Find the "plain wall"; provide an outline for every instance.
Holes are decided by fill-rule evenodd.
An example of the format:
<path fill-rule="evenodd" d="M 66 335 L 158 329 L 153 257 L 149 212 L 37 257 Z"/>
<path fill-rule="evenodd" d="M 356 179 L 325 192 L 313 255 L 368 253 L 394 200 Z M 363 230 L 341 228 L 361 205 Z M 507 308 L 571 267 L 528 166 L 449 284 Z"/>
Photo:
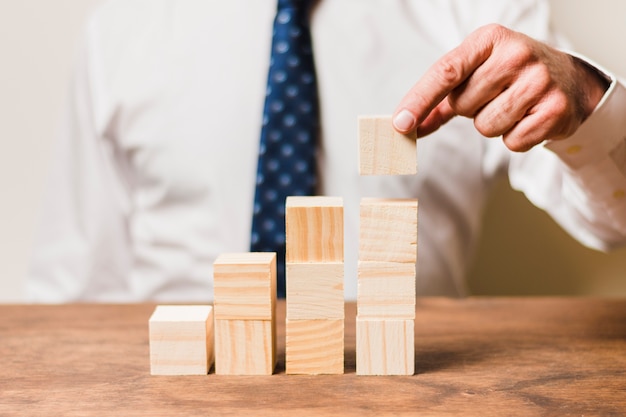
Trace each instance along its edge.
<path fill-rule="evenodd" d="M 0 0 L 0 140 L 2 144 L 0 157 L 0 302 L 20 302 L 22 298 L 22 284 L 26 271 L 44 185 L 60 120 L 73 58 L 81 29 L 88 13 L 103 0 Z M 582 247 L 563 232 L 542 212 L 531 206 L 523 197 L 501 184 L 487 210 L 485 231 L 469 281 L 470 287 L 476 294 L 561 294 L 626 295 L 626 251 L 622 250 L 609 255 L 596 253 Z M 552 0 L 555 27 L 569 38 L 577 50 L 626 78 L 626 50 L 623 46 L 626 35 L 626 2 L 618 0 Z"/>

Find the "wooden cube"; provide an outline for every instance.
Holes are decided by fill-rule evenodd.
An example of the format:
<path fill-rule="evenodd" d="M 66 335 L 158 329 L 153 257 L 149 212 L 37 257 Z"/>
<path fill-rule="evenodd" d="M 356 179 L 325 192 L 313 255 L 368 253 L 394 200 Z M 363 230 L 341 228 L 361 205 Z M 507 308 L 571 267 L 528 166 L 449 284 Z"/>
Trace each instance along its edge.
<path fill-rule="evenodd" d="M 414 320 L 397 320 L 357 318 L 356 363 L 356 375 L 414 375 Z"/>
<path fill-rule="evenodd" d="M 368 261 L 397 262 L 413 263 L 417 262 L 417 217 L 418 203 L 416 199 L 398 199 L 362 198 L 360 205 L 359 259 L 359 261 Z"/>
<path fill-rule="evenodd" d="M 344 262 L 344 240 L 343 203 L 342 197 L 315 197 L 288 197 L 286 203 L 286 261 L 290 263 L 313 262 Z"/>
<path fill-rule="evenodd" d="M 414 263 L 380 262 L 367 262 L 359 261 L 358 268 L 358 286 L 357 303 L 358 309 L 357 316 L 363 318 L 415 319 L 416 292 L 416 272 Z"/>
<path fill-rule="evenodd" d="M 359 154 L 359 175 L 408 175 L 417 173 L 417 156 L 416 141 L 417 137 L 415 131 L 405 135 L 397 132 L 393 129 L 391 116 L 361 116 L 358 120 Z"/>
<path fill-rule="evenodd" d="M 219 256 L 214 263 L 214 298 L 215 318 L 221 320 L 225 319 L 234 320 L 271 320 L 274 316 L 276 300 L 276 253 L 226 253 Z"/>
<path fill-rule="evenodd" d="M 156 307 L 149 320 L 150 366 L 152 375 L 206 375 L 214 361 L 213 338 L 213 306 L 197 305 L 161 305 Z"/>
<path fill-rule="evenodd" d="M 263 320 L 219 320 L 215 321 L 215 369 L 217 375 L 271 375 L 276 365 L 276 336 L 275 321 Z"/>
<path fill-rule="evenodd" d="M 307 374 L 311 375 L 322 374 L 343 374 L 344 370 L 344 319 L 336 319 L 308 320 L 304 319 L 287 319 L 286 324 L 286 374 Z"/>
<path fill-rule="evenodd" d="M 344 263 L 339 261 L 334 263 L 286 263 L 286 319 L 344 319 Z"/>

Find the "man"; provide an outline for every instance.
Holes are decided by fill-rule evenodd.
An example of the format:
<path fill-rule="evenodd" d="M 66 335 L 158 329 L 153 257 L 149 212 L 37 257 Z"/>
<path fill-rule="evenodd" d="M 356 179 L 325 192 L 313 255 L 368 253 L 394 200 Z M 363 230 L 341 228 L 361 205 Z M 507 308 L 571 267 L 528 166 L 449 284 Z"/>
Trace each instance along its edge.
<path fill-rule="evenodd" d="M 549 212 L 570 234 L 584 244 L 604 251 L 626 243 L 626 123 L 626 89 L 613 75 L 545 45 L 557 39 L 550 33 L 548 7 L 543 1 L 341 1 L 319 1 L 312 10 L 311 26 L 321 109 L 321 151 L 318 157 L 319 194 L 343 196 L 346 204 L 346 297 L 355 298 L 359 198 L 364 197 L 420 198 L 417 294 L 465 295 L 464 277 L 481 225 L 481 212 L 493 182 L 503 174 L 535 204 Z M 218 253 L 248 251 L 260 128 L 275 1 L 126 0 L 109 2 L 90 20 L 74 83 L 57 168 L 53 175 L 41 235 L 36 247 L 27 289 L 33 301 L 60 302 L 74 300 L 123 301 L 145 300 L 194 301 L 212 298 L 211 265 Z M 356 119 L 358 115 L 393 113 L 397 130 L 419 130 L 418 158 L 419 174 L 413 177 L 359 177 L 357 168 Z M 503 134 L 503 140 L 486 138 Z"/>

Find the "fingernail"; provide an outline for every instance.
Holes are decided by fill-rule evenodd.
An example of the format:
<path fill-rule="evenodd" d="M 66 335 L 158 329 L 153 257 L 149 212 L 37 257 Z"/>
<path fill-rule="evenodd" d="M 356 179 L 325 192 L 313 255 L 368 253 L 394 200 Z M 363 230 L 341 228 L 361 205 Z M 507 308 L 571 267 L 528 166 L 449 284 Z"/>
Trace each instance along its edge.
<path fill-rule="evenodd" d="M 398 113 L 393 120 L 393 124 L 395 128 L 399 130 L 404 132 L 409 131 L 413 129 L 416 122 L 416 120 L 412 113 L 405 109 L 404 109 Z"/>

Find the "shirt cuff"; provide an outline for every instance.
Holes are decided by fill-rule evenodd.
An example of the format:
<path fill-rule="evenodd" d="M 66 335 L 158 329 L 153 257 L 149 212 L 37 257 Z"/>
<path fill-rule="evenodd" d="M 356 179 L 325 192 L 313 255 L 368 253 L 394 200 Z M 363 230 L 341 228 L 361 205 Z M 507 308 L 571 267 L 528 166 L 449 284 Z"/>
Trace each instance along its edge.
<path fill-rule="evenodd" d="M 544 143 L 545 147 L 557 155 L 566 166 L 569 180 L 574 182 L 578 188 L 598 205 L 603 206 L 620 230 L 626 231 L 626 86 L 615 77 L 611 76 L 611 85 L 594 111 L 572 136 L 563 140 L 549 140 Z"/>

